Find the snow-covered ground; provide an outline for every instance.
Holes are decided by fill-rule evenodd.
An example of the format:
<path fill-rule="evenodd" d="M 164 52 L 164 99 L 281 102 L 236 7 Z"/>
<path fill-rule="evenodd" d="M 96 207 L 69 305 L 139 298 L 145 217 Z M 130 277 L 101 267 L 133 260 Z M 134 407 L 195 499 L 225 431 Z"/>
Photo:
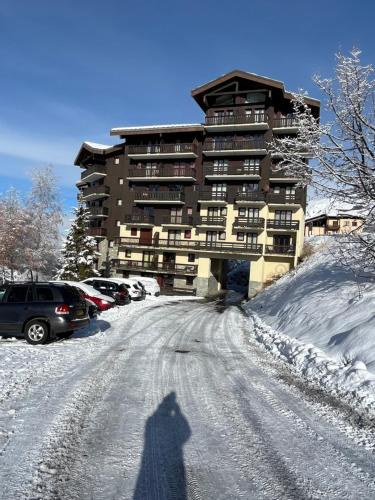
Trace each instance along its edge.
<path fill-rule="evenodd" d="M 245 309 L 252 323 L 251 331 L 267 348 L 293 365 L 297 371 L 362 408 L 366 408 L 375 416 L 375 283 L 364 279 L 356 281 L 350 270 L 337 265 L 334 255 L 336 240 L 332 238 L 316 238 L 314 243 L 317 251 L 294 271 L 260 293 L 255 299 L 248 302 Z"/>
<path fill-rule="evenodd" d="M 88 329 L 68 340 L 35 347 L 21 341 L 0 341 L 1 390 L 0 419 L 0 499 L 85 500 L 131 499 L 136 500 L 209 500 L 331 498 L 358 498 L 371 499 L 375 497 L 374 429 L 354 425 L 348 413 L 337 406 L 336 401 L 312 390 L 290 371 L 289 367 L 267 353 L 249 333 L 249 321 L 237 306 L 180 297 L 162 297 L 110 311 Z"/>

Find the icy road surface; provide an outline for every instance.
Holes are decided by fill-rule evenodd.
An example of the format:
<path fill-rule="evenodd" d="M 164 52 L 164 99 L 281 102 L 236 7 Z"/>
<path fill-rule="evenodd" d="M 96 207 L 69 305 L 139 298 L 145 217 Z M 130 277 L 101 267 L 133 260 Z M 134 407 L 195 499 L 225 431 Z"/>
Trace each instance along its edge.
<path fill-rule="evenodd" d="M 306 389 L 300 380 L 295 383 L 287 367 L 272 358 L 249 335 L 249 323 L 237 307 L 222 307 L 217 303 L 164 297 L 108 312 L 87 331 L 63 341 L 40 347 L 29 346 L 21 340 L 11 341 L 0 340 L 0 499 L 66 499 L 201 500 L 308 498 L 375 499 L 375 461 L 371 447 L 372 431 L 367 429 L 366 439 L 361 443 L 361 433 L 350 425 L 336 408 L 330 406 L 318 392 Z"/>

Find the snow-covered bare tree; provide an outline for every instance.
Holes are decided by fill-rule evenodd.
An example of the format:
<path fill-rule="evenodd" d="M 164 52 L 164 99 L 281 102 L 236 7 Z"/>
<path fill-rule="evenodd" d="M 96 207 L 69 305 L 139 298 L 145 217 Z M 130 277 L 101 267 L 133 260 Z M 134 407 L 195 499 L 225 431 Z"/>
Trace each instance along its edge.
<path fill-rule="evenodd" d="M 375 271 L 375 196 L 375 83 L 373 76 L 374 70 L 371 65 L 363 65 L 360 59 L 361 51 L 354 48 L 347 57 L 340 53 L 336 55 L 337 60 L 334 77 L 330 78 L 316 76 L 312 79 L 325 96 L 326 113 L 328 119 L 325 123 L 314 117 L 303 94 L 294 94 L 293 102 L 294 112 L 299 124 L 299 130 L 296 136 L 275 138 L 270 146 L 271 153 L 280 158 L 278 168 L 284 169 L 289 173 L 300 178 L 303 185 L 311 185 L 320 193 L 327 195 L 337 203 L 344 202 L 349 203 L 363 215 L 365 220 L 364 227 L 359 227 L 345 238 L 346 252 L 353 249 L 360 266 L 366 265 L 367 270 Z M 308 166 L 305 160 L 306 151 L 313 158 Z"/>
<path fill-rule="evenodd" d="M 78 208 L 75 208 L 75 218 L 72 223 L 67 236 L 62 252 L 62 257 L 56 279 L 78 281 L 93 276 L 99 275 L 98 271 L 94 268 L 94 264 L 96 253 L 97 244 L 94 238 L 87 235 L 87 227 L 89 219 L 89 211 L 84 206 L 80 199 Z"/>
<path fill-rule="evenodd" d="M 33 185 L 26 204 L 28 232 L 26 254 L 26 262 L 31 278 L 36 277 L 41 273 L 48 278 L 53 276 L 57 268 L 57 264 L 60 253 L 61 240 L 60 233 L 60 227 L 62 223 L 62 210 L 58 196 L 57 185 L 57 179 L 51 166 L 35 169 L 31 174 Z"/>
<path fill-rule="evenodd" d="M 2 269 L 2 278 L 14 279 L 14 272 L 23 270 L 25 266 L 25 257 L 24 253 L 27 242 L 27 233 L 26 214 L 18 193 L 15 189 L 11 189 L 0 198 L 0 211 L 1 215 L 0 222 L 0 266 Z"/>

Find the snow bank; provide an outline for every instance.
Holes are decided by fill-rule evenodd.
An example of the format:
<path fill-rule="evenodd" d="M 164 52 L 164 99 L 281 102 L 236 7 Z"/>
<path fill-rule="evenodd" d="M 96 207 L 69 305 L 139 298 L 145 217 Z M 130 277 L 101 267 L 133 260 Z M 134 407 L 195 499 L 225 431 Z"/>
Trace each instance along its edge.
<path fill-rule="evenodd" d="M 347 394 L 352 391 L 356 401 L 367 407 L 375 405 L 375 284 L 361 280 L 358 284 L 350 271 L 337 266 L 333 254 L 336 243 L 331 237 L 315 254 L 293 271 L 265 290 L 245 305 L 245 310 L 251 319 L 256 337 L 273 352 L 293 365 L 300 373 L 318 382 L 326 388 Z"/>

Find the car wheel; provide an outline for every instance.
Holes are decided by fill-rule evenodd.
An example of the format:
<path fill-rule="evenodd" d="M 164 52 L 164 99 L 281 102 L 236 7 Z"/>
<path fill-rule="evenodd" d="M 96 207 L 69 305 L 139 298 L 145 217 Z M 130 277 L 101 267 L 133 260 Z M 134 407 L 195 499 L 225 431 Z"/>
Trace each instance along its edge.
<path fill-rule="evenodd" d="M 72 336 L 74 332 L 75 331 L 66 331 L 68 332 L 63 332 L 58 334 L 57 333 L 58 337 L 63 338 L 68 338 Z"/>
<path fill-rule="evenodd" d="M 34 345 L 43 344 L 47 341 L 49 336 L 49 332 L 47 324 L 43 321 L 39 320 L 32 320 L 26 324 L 24 332 L 24 337 L 28 343 Z"/>

